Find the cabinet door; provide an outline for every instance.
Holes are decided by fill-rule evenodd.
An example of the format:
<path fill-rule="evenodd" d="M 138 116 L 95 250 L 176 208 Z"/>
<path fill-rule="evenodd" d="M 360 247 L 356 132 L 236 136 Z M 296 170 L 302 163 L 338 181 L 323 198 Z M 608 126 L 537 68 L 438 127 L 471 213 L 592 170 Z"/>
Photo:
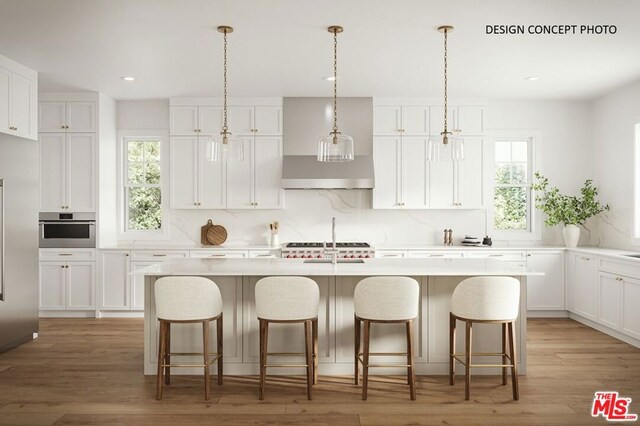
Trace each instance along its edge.
<path fill-rule="evenodd" d="M 67 131 L 74 132 L 93 133 L 97 131 L 96 120 L 96 102 L 66 102 L 66 125 L 68 126 Z"/>
<path fill-rule="evenodd" d="M 282 188 L 281 178 L 283 151 L 282 138 L 278 137 L 256 137 L 254 141 L 254 148 L 253 152 L 254 168 L 253 184 L 254 188 L 254 199 L 255 207 L 259 209 L 280 209 L 284 207 L 284 192 Z"/>
<path fill-rule="evenodd" d="M 430 208 L 445 209 L 456 207 L 456 193 L 454 189 L 457 182 L 458 165 L 451 161 L 439 161 L 429 163 L 429 186 Z"/>
<path fill-rule="evenodd" d="M 130 307 L 131 310 L 144 310 L 144 284 L 144 276 L 131 276 L 130 299 L 131 300 Z M 131 262 L 131 271 L 133 272 L 148 266 L 159 262 Z"/>
<path fill-rule="evenodd" d="M 200 131 L 198 132 L 200 136 L 219 136 L 222 131 L 223 123 L 223 107 L 198 107 L 198 127 Z"/>
<path fill-rule="evenodd" d="M 39 273 L 40 293 L 40 310 L 65 310 L 66 302 L 66 270 L 64 262 L 44 262 L 39 265 L 40 275 Z"/>
<path fill-rule="evenodd" d="M 564 277 L 564 256 L 563 252 L 558 251 L 556 252 L 532 252 L 528 253 L 527 265 L 531 270 L 544 272 L 545 276 L 531 276 L 527 278 L 527 310 L 565 310 L 564 296 L 565 292 Z"/>
<path fill-rule="evenodd" d="M 231 161 L 227 162 L 227 202 L 226 204 L 228 209 L 253 209 L 252 181 L 254 176 L 253 169 L 252 151 L 253 151 L 254 138 L 243 138 L 244 161 Z"/>
<path fill-rule="evenodd" d="M 95 134 L 85 133 L 67 133 L 66 157 L 67 179 L 67 205 L 69 211 L 82 212 L 95 212 L 95 155 L 96 143 Z"/>
<path fill-rule="evenodd" d="M 282 135 L 282 107 L 255 107 L 255 115 L 254 119 L 255 125 L 255 131 L 256 135 L 265 136 L 277 136 Z"/>
<path fill-rule="evenodd" d="M 219 161 L 214 162 L 207 159 L 207 155 L 209 148 L 209 142 L 207 138 L 199 137 L 198 143 L 199 147 L 199 152 L 197 160 L 199 164 L 198 188 L 199 192 L 198 199 L 200 204 L 199 207 L 209 209 L 224 209 L 226 206 L 226 168 L 225 162 Z"/>
<path fill-rule="evenodd" d="M 443 259 L 464 258 L 464 252 L 458 252 L 445 250 L 445 251 L 436 251 L 408 251 L 407 256 L 408 258 L 419 259 L 431 258 L 434 259 Z"/>
<path fill-rule="evenodd" d="M 374 106 L 373 134 L 377 136 L 383 136 L 398 135 L 402 131 L 401 110 L 401 106 Z"/>
<path fill-rule="evenodd" d="M 66 102 L 53 102 L 47 101 L 45 102 L 39 102 L 39 114 L 38 118 L 39 124 L 39 132 L 66 132 Z"/>
<path fill-rule="evenodd" d="M 443 131 L 444 127 L 444 106 L 430 106 L 429 111 L 430 121 L 429 125 L 430 135 L 439 135 Z M 448 131 L 452 131 L 456 130 L 456 123 L 457 107 L 453 107 L 449 106 L 447 110 L 448 114 Z"/>
<path fill-rule="evenodd" d="M 458 110 L 456 126 L 456 130 L 460 130 L 461 134 L 466 135 L 484 135 L 484 118 L 485 108 L 480 106 L 459 106 Z"/>
<path fill-rule="evenodd" d="M 193 106 L 182 106 L 178 107 L 170 107 L 170 134 L 179 136 L 198 135 L 198 107 Z"/>
<path fill-rule="evenodd" d="M 129 253 L 125 251 L 105 251 L 100 253 L 99 273 L 100 291 L 101 296 L 100 309 L 111 310 L 128 310 L 130 301 Z"/>
<path fill-rule="evenodd" d="M 170 137 L 170 204 L 172 209 L 192 209 L 197 208 L 198 186 L 198 138 L 194 136 L 192 137 Z"/>
<path fill-rule="evenodd" d="M 242 106 L 244 107 L 228 107 L 228 122 L 229 130 L 233 135 L 240 136 L 254 136 L 254 107 Z"/>
<path fill-rule="evenodd" d="M 376 250 L 375 253 L 375 258 L 404 258 L 408 256 L 407 252 L 398 250 Z"/>
<path fill-rule="evenodd" d="M 67 310 L 88 310 L 95 309 L 95 262 L 73 262 L 67 264 L 67 292 Z"/>
<path fill-rule="evenodd" d="M 31 117 L 32 105 L 36 98 L 32 96 L 33 88 L 33 82 L 17 74 L 13 73 L 11 75 L 10 117 L 10 124 L 15 128 L 14 131 L 17 136 L 37 139 L 37 135 L 35 135 L 35 130 L 34 121 L 37 117 Z"/>
<path fill-rule="evenodd" d="M 599 282 L 599 299 L 598 322 L 601 324 L 616 330 L 620 330 L 621 322 L 621 304 L 623 280 L 619 277 L 606 273 L 600 273 Z"/>
<path fill-rule="evenodd" d="M 636 339 L 640 339 L 640 309 L 637 308 L 640 306 L 640 280 L 625 278 L 623 282 L 622 307 L 622 332 Z"/>
<path fill-rule="evenodd" d="M 66 159 L 65 149 L 66 145 L 66 135 L 63 133 L 42 133 L 39 135 L 40 161 L 40 210 L 50 212 L 63 211 L 66 204 L 66 169 L 65 165 Z"/>
<path fill-rule="evenodd" d="M 8 128 L 13 126 L 9 123 L 10 105 L 10 87 L 11 75 L 10 71 L 0 68 L 0 132 L 7 133 L 12 133 L 14 132 Z"/>
<path fill-rule="evenodd" d="M 401 143 L 401 198 L 403 207 L 413 209 L 423 209 L 429 207 L 429 177 L 427 161 L 427 149 L 428 137 L 403 137 Z"/>
<path fill-rule="evenodd" d="M 456 196 L 455 202 L 458 207 L 473 208 L 481 208 L 484 204 L 484 189 L 483 168 L 484 140 L 481 138 L 466 138 L 464 141 L 464 160 L 458 164 L 458 170 L 456 188 L 454 189 Z"/>
<path fill-rule="evenodd" d="M 373 209 L 394 209 L 401 208 L 401 194 L 400 189 L 401 175 L 400 177 L 401 138 L 399 137 L 380 137 L 374 138 L 373 153 L 375 180 L 375 186 L 373 190 Z"/>
<path fill-rule="evenodd" d="M 402 130 L 403 136 L 429 136 L 429 107 L 425 106 L 407 106 L 402 108 Z"/>
<path fill-rule="evenodd" d="M 574 300 L 574 312 L 577 314 L 594 321 L 598 321 L 599 292 L 598 279 L 597 258 L 593 258 L 584 256 L 580 256 L 576 258 L 575 265 L 576 268 L 575 275 L 576 280 L 573 294 Z"/>

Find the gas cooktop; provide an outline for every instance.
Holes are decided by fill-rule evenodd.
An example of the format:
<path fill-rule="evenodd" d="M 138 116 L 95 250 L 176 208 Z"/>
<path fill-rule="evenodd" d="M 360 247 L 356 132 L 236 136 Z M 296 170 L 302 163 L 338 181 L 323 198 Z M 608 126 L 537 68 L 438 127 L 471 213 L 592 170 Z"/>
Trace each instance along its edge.
<path fill-rule="evenodd" d="M 324 247 L 324 243 L 320 242 L 291 242 L 286 245 L 287 248 L 320 248 Z M 361 248 L 371 248 L 370 244 L 363 242 L 337 242 L 336 245 L 337 248 L 352 248 L 356 249 Z M 327 248 L 332 248 L 333 246 L 332 242 L 327 242 L 326 245 Z"/>

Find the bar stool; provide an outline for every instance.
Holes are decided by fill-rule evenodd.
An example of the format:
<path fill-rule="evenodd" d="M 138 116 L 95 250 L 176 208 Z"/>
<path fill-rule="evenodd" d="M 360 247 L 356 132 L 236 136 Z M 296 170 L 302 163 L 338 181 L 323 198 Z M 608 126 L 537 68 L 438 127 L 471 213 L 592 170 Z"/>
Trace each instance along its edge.
<path fill-rule="evenodd" d="M 210 367 L 214 362 L 218 361 L 218 385 L 223 384 L 223 318 L 222 309 L 223 303 L 219 288 L 213 281 L 202 277 L 164 277 L 157 280 L 155 284 L 155 291 L 156 313 L 160 323 L 156 399 L 161 400 L 163 392 L 163 372 L 165 384 L 170 385 L 170 368 L 175 367 L 203 367 L 205 380 L 205 399 L 209 400 L 210 378 Z M 202 323 L 203 341 L 203 353 L 172 353 L 170 349 L 171 323 Z M 203 364 L 170 364 L 171 355 L 203 355 Z M 209 353 L 209 327 L 212 320 L 216 320 L 217 338 L 217 353 Z"/>
<path fill-rule="evenodd" d="M 302 277 L 285 277 L 268 277 L 260 279 L 256 284 L 255 293 L 256 312 L 260 325 L 260 370 L 259 399 L 264 400 L 266 372 L 266 367 L 306 367 L 307 375 L 307 399 L 312 400 L 312 384 L 317 383 L 319 289 L 317 283 L 310 278 Z M 305 353 L 268 353 L 268 332 L 270 323 L 303 323 L 305 336 Z M 306 359 L 306 364 L 296 364 L 280 365 L 267 363 L 269 355 L 290 356 L 297 356 L 304 355 Z"/>
<path fill-rule="evenodd" d="M 416 400 L 415 377 L 412 336 L 413 320 L 418 315 L 419 295 L 419 286 L 417 281 L 408 277 L 370 277 L 362 280 L 357 284 L 354 293 L 355 319 L 355 384 L 358 385 L 359 377 L 359 363 L 363 364 L 363 380 L 362 399 L 367 400 L 368 384 L 368 367 L 400 366 L 407 367 L 407 380 L 410 387 L 410 396 L 411 400 Z M 406 327 L 407 353 L 370 353 L 370 327 L 372 323 L 405 323 Z M 370 356 L 393 356 L 396 355 L 407 355 L 407 364 L 400 365 L 387 363 L 383 364 L 370 364 L 369 360 Z M 363 352 L 360 354 L 361 328 L 364 322 L 364 335 Z"/>
<path fill-rule="evenodd" d="M 507 385 L 507 368 L 511 368 L 513 398 L 518 401 L 519 396 L 516 353 L 515 348 L 515 322 L 518 316 L 520 301 L 520 283 L 517 279 L 510 277 L 474 277 L 463 280 L 455 289 L 451 301 L 450 326 L 450 384 L 453 385 L 455 380 L 455 361 L 459 362 L 465 366 L 465 400 L 470 400 L 470 367 L 502 367 L 502 384 Z M 502 353 L 474 353 L 473 356 L 502 356 L 502 364 L 471 364 L 472 327 L 472 323 L 479 323 L 502 324 Z M 466 329 L 465 340 L 465 354 L 455 353 L 456 324 L 457 320 L 465 322 Z M 507 354 L 507 333 L 510 350 Z M 464 355 L 464 361 L 460 358 Z"/>

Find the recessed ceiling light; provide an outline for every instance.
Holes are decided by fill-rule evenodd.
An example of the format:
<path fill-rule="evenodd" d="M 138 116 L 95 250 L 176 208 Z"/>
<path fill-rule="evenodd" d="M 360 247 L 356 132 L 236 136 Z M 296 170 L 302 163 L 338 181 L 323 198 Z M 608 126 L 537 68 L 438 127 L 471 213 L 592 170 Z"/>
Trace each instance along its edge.
<path fill-rule="evenodd" d="M 133 81 L 135 81 L 135 77 L 131 76 L 124 76 L 120 77 L 122 80 L 130 82 Z"/>
<path fill-rule="evenodd" d="M 327 76 L 322 78 L 324 79 L 322 80 L 331 81 L 335 81 L 336 77 L 338 79 L 340 79 L 339 75 L 338 77 L 331 76 Z"/>
<path fill-rule="evenodd" d="M 526 81 L 536 81 L 540 79 L 540 77 L 538 76 L 530 76 L 525 78 Z"/>

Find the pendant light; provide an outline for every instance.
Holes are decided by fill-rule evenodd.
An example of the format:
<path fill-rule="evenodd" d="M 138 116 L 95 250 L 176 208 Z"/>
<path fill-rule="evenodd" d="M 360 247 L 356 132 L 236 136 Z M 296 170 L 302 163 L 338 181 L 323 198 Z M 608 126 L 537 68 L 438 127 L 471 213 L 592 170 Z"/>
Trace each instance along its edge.
<path fill-rule="evenodd" d="M 326 136 L 321 137 L 318 142 L 318 151 L 317 160 L 323 162 L 344 162 L 354 160 L 354 156 L 353 137 L 341 134 L 338 129 L 337 120 L 337 82 L 338 78 L 337 73 L 337 34 L 343 32 L 343 27 L 339 26 L 330 26 L 327 31 L 333 34 L 334 42 L 334 67 L 333 82 L 334 86 L 333 95 L 333 130 Z"/>
<path fill-rule="evenodd" d="M 447 49 L 448 33 L 453 31 L 453 26 L 439 26 L 438 31 L 444 34 L 444 129 L 439 136 L 431 136 L 428 142 L 427 161 L 462 161 L 464 158 L 464 146 L 463 139 L 453 132 L 449 131 L 448 126 L 448 66 Z"/>
<path fill-rule="evenodd" d="M 209 158 L 212 161 L 244 161 L 244 156 L 243 143 L 242 138 L 232 135 L 228 128 L 227 111 L 227 34 L 232 33 L 234 28 L 227 26 L 220 26 L 216 29 L 224 35 L 224 70 L 223 74 L 224 78 L 223 111 L 223 127 L 220 136 L 216 136 L 212 137 Z"/>

